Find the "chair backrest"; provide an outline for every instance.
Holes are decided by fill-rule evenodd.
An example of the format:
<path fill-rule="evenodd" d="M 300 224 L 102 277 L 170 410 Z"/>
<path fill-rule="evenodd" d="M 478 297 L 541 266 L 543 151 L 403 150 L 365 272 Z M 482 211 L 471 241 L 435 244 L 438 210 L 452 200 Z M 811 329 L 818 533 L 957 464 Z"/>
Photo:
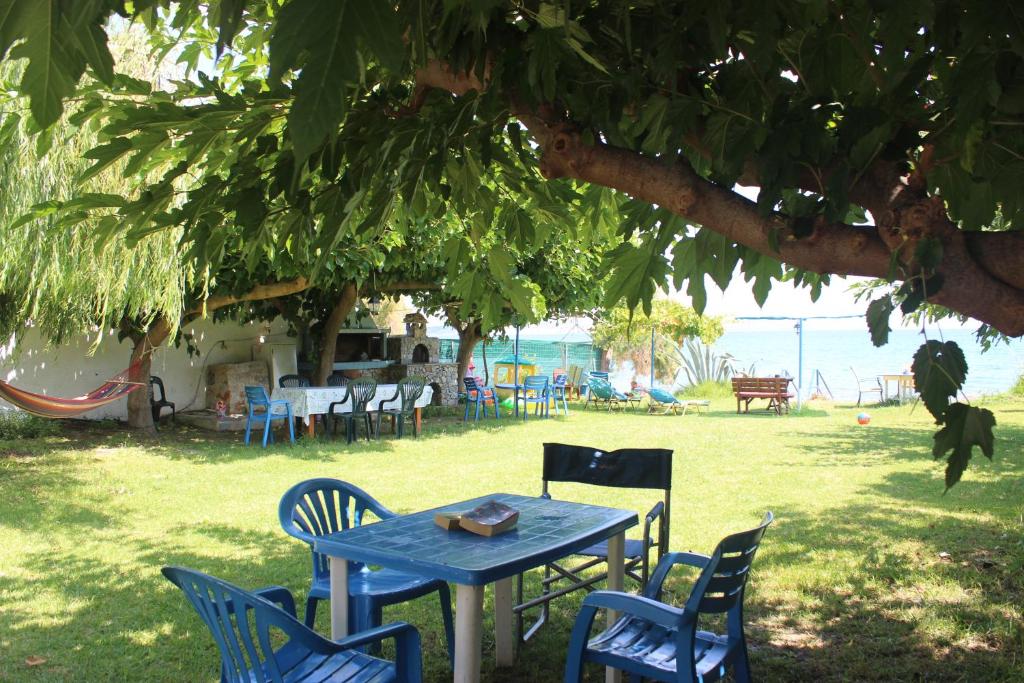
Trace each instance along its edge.
<path fill-rule="evenodd" d="M 653 387 L 648 390 L 649 397 L 655 401 L 664 404 L 668 404 L 681 403 L 681 401 L 668 391 L 658 388 Z"/>
<path fill-rule="evenodd" d="M 543 456 L 543 471 L 542 494 L 549 495 L 549 482 L 570 482 L 620 488 L 659 489 L 663 491 L 664 514 L 659 518 L 658 556 L 664 555 L 668 547 L 673 450 L 666 449 L 631 448 L 607 451 L 587 446 L 545 442 Z"/>
<path fill-rule="evenodd" d="M 672 463 L 673 450 L 661 449 L 631 448 L 607 451 L 591 447 L 556 443 L 545 443 L 543 457 L 543 477 L 546 494 L 548 482 L 557 481 L 626 488 L 661 489 L 671 491 Z"/>
<path fill-rule="evenodd" d="M 555 387 L 563 388 L 567 385 L 568 379 L 568 375 L 564 374 L 559 374 L 555 376 L 552 386 Z"/>
<path fill-rule="evenodd" d="M 760 524 L 755 528 L 730 535 L 721 540 L 713 552 L 709 563 L 702 571 L 694 586 L 684 608 L 691 613 L 714 614 L 727 612 L 738 603 L 742 604 L 743 592 L 754 557 L 767 527 L 772 523 L 774 518 L 772 512 L 767 512 Z M 651 583 L 657 585 L 659 578 L 657 569 Z"/>
<path fill-rule="evenodd" d="M 557 377 L 561 375 L 566 374 L 566 370 L 563 368 L 557 368 L 552 371 L 551 377 L 553 382 Z"/>
<path fill-rule="evenodd" d="M 474 376 L 467 375 L 463 378 L 463 382 L 465 389 L 469 392 L 475 392 L 481 389 L 476 380 Z"/>
<path fill-rule="evenodd" d="M 347 388 L 352 412 L 361 412 L 365 411 L 368 403 L 375 396 L 377 383 L 374 379 L 366 377 L 361 377 L 347 381 Z"/>
<path fill-rule="evenodd" d="M 426 383 L 426 378 L 421 376 L 410 376 L 400 379 L 397 386 L 397 391 L 401 399 L 401 409 L 404 414 L 410 412 L 415 408 L 415 404 L 422 394 Z"/>
<path fill-rule="evenodd" d="M 279 520 L 284 532 L 311 545 L 314 579 L 329 575 L 329 558 L 312 550 L 312 545 L 316 538 L 361 525 L 365 512 L 369 511 L 380 520 L 396 516 L 362 489 L 346 482 L 329 478 L 316 478 L 297 483 L 285 493 L 279 504 Z M 363 564 L 350 562 L 350 570 L 357 571 Z"/>
<path fill-rule="evenodd" d="M 549 380 L 546 376 L 536 375 L 533 375 L 524 377 L 524 387 L 528 390 L 542 390 L 547 388 Z"/>
<path fill-rule="evenodd" d="M 608 399 L 612 397 L 613 390 L 609 382 L 605 379 L 594 377 L 589 377 L 588 382 L 589 389 L 597 398 L 604 399 Z"/>
<path fill-rule="evenodd" d="M 263 681 L 284 682 L 284 675 L 274 653 L 274 646 L 281 647 L 280 634 L 308 645 L 322 639 L 290 615 L 266 599 L 224 581 L 197 571 L 180 567 L 164 567 L 162 571 L 165 577 L 181 589 L 207 626 L 220 651 L 222 679 L 233 683 L 237 681 Z M 274 643 L 270 634 L 274 628 Z"/>
<path fill-rule="evenodd" d="M 327 377 L 327 386 L 336 387 L 342 387 L 347 385 L 348 379 L 343 375 L 339 373 L 333 373 Z"/>
<path fill-rule="evenodd" d="M 589 373 L 589 377 L 592 378 L 602 379 L 608 382 L 609 378 L 609 373 L 604 371 L 592 371 Z"/>
<path fill-rule="evenodd" d="M 153 402 L 164 402 L 166 398 L 165 388 L 161 378 L 157 376 L 150 376 L 149 382 L 152 389 L 151 398 Z M 158 399 L 157 397 L 156 388 L 159 388 L 160 394 Z"/>
<path fill-rule="evenodd" d="M 282 375 L 279 379 L 279 387 L 282 388 L 309 387 L 311 383 L 309 379 L 296 374 L 289 374 L 287 375 Z"/>
<path fill-rule="evenodd" d="M 246 397 L 250 407 L 259 406 L 269 406 L 269 399 L 266 390 L 263 386 L 245 386 Z"/>
<path fill-rule="evenodd" d="M 570 365 L 568 369 L 568 382 L 574 386 L 579 386 L 581 382 L 583 370 L 581 366 L 577 365 Z"/>

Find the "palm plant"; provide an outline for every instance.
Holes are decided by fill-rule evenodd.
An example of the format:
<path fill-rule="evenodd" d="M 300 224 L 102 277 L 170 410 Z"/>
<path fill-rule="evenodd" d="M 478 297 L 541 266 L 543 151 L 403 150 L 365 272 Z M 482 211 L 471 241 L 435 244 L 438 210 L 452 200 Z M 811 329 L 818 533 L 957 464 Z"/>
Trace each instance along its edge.
<path fill-rule="evenodd" d="M 716 354 L 709 345 L 705 345 L 696 339 L 688 339 L 682 345 L 675 348 L 683 370 L 690 384 L 696 385 L 706 382 L 725 382 L 738 372 L 734 364 L 736 359 L 729 353 Z"/>

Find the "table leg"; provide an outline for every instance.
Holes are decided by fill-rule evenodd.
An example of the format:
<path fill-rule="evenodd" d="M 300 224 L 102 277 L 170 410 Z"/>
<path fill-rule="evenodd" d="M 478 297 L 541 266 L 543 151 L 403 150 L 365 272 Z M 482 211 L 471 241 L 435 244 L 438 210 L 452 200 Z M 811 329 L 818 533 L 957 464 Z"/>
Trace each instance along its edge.
<path fill-rule="evenodd" d="M 315 415 L 310 414 L 307 418 L 307 436 L 312 440 L 315 436 Z"/>
<path fill-rule="evenodd" d="M 514 662 L 516 638 L 514 630 L 513 595 L 513 584 L 514 576 L 496 581 L 494 585 L 494 618 L 496 663 L 498 667 L 512 666 Z"/>
<path fill-rule="evenodd" d="M 455 664 L 454 679 L 455 683 L 478 683 L 480 678 L 482 643 L 482 628 L 484 587 L 456 584 Z"/>
<path fill-rule="evenodd" d="M 348 604 L 349 600 L 348 579 L 348 567 L 347 560 L 335 557 L 330 557 L 330 589 L 331 629 L 332 639 L 336 640 L 348 636 Z"/>
<path fill-rule="evenodd" d="M 613 591 L 622 591 L 624 586 L 624 546 L 625 536 L 623 531 L 609 538 L 607 549 L 608 555 L 607 560 L 608 568 L 607 589 Z M 605 678 L 606 683 L 620 683 L 622 679 L 621 671 L 608 667 Z M 608 625 L 611 626 L 619 616 L 617 611 L 607 610 Z"/>
<path fill-rule="evenodd" d="M 414 413 L 415 433 L 420 434 L 422 430 L 422 408 L 418 407 L 414 407 Z"/>

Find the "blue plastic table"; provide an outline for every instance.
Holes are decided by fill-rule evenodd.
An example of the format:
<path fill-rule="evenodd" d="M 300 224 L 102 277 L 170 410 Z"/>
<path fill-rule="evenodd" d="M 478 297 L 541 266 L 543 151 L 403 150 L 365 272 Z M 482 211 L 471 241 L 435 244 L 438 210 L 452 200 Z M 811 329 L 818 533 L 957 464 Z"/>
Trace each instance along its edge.
<path fill-rule="evenodd" d="M 331 557 L 331 616 L 332 638 L 347 636 L 348 560 L 418 573 L 456 583 L 456 643 L 454 680 L 458 683 L 477 682 L 480 677 L 484 585 L 494 583 L 496 663 L 500 666 L 512 665 L 514 657 L 513 600 L 512 581 L 517 574 L 577 552 L 599 541 L 609 539 L 608 589 L 623 589 L 624 531 L 638 523 L 637 514 L 633 511 L 547 499 L 499 493 L 342 531 L 316 540 L 314 549 Z M 447 532 L 433 522 L 437 511 L 458 512 L 469 510 L 489 500 L 499 501 L 521 511 L 516 529 L 494 537 L 485 537 L 459 530 Z"/>

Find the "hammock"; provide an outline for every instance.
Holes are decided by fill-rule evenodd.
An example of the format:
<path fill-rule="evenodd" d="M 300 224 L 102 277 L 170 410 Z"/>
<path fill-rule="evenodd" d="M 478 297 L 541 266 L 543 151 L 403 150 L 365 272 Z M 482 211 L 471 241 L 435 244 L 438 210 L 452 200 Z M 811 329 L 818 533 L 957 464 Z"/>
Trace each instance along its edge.
<path fill-rule="evenodd" d="M 142 383 L 129 381 L 128 377 L 132 368 L 128 368 L 96 389 L 83 396 L 72 398 L 55 397 L 31 392 L 19 389 L 0 379 L 0 397 L 31 414 L 48 418 L 70 418 L 111 403 L 145 385 Z"/>

